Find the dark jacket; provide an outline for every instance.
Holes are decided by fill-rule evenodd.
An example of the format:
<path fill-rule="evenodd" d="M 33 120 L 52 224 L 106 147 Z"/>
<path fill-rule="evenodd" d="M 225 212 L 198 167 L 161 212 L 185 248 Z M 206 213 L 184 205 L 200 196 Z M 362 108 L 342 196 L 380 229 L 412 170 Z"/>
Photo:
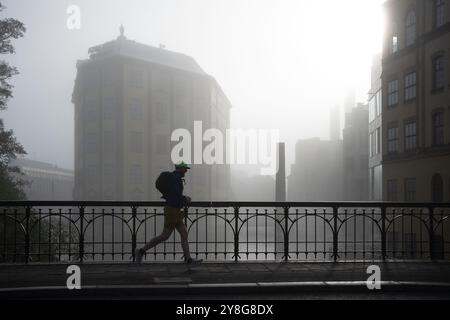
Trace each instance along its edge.
<path fill-rule="evenodd" d="M 184 187 L 183 184 L 183 180 L 181 174 L 176 171 L 173 171 L 172 173 L 171 192 L 163 198 L 167 199 L 166 200 L 166 205 L 172 207 L 178 208 L 182 208 L 185 204 L 185 198 L 183 195 L 183 191 Z"/>

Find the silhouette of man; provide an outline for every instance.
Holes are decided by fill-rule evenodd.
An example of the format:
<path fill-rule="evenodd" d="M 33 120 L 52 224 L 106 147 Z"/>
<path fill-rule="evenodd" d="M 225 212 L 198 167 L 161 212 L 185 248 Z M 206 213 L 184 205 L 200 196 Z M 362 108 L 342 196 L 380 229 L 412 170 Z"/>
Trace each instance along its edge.
<path fill-rule="evenodd" d="M 182 161 L 175 164 L 175 169 L 171 175 L 170 192 L 162 197 L 166 200 L 166 205 L 164 208 L 164 227 L 162 233 L 151 240 L 144 247 L 136 249 L 135 254 L 135 262 L 140 264 L 146 251 L 152 248 L 158 244 L 167 240 L 175 229 L 179 232 L 181 239 L 181 243 L 184 255 L 185 262 L 189 264 L 194 263 L 199 263 L 203 261 L 202 259 L 195 259 L 190 256 L 190 253 L 188 239 L 188 233 L 183 222 L 183 213 L 182 209 L 186 203 L 191 201 L 190 197 L 183 195 L 183 189 L 184 177 L 187 171 L 190 167 Z"/>

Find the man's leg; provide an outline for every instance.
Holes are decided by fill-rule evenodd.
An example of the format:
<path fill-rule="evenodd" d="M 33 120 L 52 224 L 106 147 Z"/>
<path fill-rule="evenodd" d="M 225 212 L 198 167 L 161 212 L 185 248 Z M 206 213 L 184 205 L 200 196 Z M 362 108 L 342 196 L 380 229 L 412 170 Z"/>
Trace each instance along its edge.
<path fill-rule="evenodd" d="M 139 248 L 135 250 L 135 262 L 139 264 L 142 262 L 143 255 L 144 255 L 146 251 L 160 243 L 168 239 L 172 233 L 174 229 L 173 227 L 165 226 L 161 234 L 160 235 L 155 237 L 143 247 L 139 249 Z"/>
<path fill-rule="evenodd" d="M 140 249 L 145 252 L 160 243 L 165 241 L 169 238 L 172 233 L 174 229 L 166 226 L 160 235 L 155 237 L 148 242 L 145 246 Z"/>
<path fill-rule="evenodd" d="M 180 235 L 182 248 L 183 250 L 185 260 L 189 260 L 191 258 L 190 253 L 189 245 L 188 240 L 188 233 L 184 224 L 178 224 L 176 227 L 176 228 Z"/>
<path fill-rule="evenodd" d="M 185 261 L 189 263 L 196 263 L 204 261 L 201 259 L 192 259 L 190 252 L 188 240 L 188 233 L 184 224 L 181 223 L 176 226 L 176 228 L 180 235 L 182 248 L 183 250 Z"/>

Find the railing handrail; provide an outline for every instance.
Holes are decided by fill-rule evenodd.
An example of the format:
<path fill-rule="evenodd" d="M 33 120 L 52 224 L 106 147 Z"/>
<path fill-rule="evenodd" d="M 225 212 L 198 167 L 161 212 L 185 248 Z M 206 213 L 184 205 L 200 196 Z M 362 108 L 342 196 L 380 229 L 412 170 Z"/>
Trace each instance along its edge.
<path fill-rule="evenodd" d="M 269 201 L 192 201 L 187 207 L 259 207 L 257 206 L 269 207 L 357 207 L 430 207 L 434 208 L 439 207 L 441 208 L 450 207 L 450 202 L 405 202 L 383 201 L 311 201 L 297 202 L 287 201 L 283 202 Z M 0 207 L 5 207 L 18 206 L 22 207 L 33 206 L 71 206 L 75 207 L 82 206 L 101 206 L 136 207 L 156 206 L 160 207 L 165 205 L 165 201 L 118 201 L 96 200 L 92 201 L 60 200 L 33 200 L 11 201 L 0 201 Z"/>
<path fill-rule="evenodd" d="M 355 260 L 361 253 L 363 258 L 371 254 L 373 259 L 380 253 L 383 260 L 389 258 L 391 252 L 395 259 L 396 253 L 425 256 L 429 253 L 430 259 L 443 258 L 449 251 L 450 203 L 419 202 L 347 201 L 276 202 L 272 201 L 193 201 L 185 209 L 184 224 L 194 231 L 196 254 L 224 254 L 224 260 L 231 252 L 235 261 L 241 260 L 241 255 L 257 254 L 273 255 L 282 254 L 286 262 L 293 253 L 297 258 L 303 254 L 306 258 L 322 254 L 325 260 L 329 253 L 334 261 L 352 254 Z M 27 263 L 32 256 L 48 255 L 49 261 L 55 251 L 59 258 L 68 252 L 69 258 L 77 253 L 81 263 L 85 255 L 100 256 L 120 254 L 122 258 L 127 254 L 134 256 L 134 249 L 147 240 L 147 227 L 151 218 L 153 225 L 152 232 L 156 235 L 157 220 L 165 216 L 162 208 L 167 204 L 163 201 L 23 201 L 0 201 L 0 231 L 4 231 L 0 241 L 3 245 L 4 258 L 9 255 L 22 256 Z M 234 245 L 232 252 L 226 246 Z M 214 240 L 208 238 L 210 232 Z M 177 252 L 173 249 L 174 259 Z M 172 243 L 175 249 L 175 237 Z M 126 248 L 131 243 L 131 250 Z M 402 244 L 399 249 L 396 244 Z M 117 253 L 116 245 L 120 247 Z M 163 256 L 167 254 L 164 248 Z"/>

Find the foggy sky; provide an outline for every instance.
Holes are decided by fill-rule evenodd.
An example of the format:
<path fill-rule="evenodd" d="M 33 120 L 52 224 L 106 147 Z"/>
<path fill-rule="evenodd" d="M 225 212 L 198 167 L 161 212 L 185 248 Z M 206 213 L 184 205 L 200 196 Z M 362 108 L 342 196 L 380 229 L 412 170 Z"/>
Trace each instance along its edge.
<path fill-rule="evenodd" d="M 288 174 L 294 153 L 293 148 L 296 139 L 314 137 L 328 138 L 329 108 L 342 103 L 347 89 L 355 87 L 358 101 L 366 102 L 370 83 L 370 65 L 372 56 L 381 49 L 381 0 L 314 1 L 302 0 L 283 1 L 275 0 L 141 0 L 86 0 L 82 1 L 52 0 L 2 0 L 6 8 L 1 17 L 14 17 L 25 23 L 27 30 L 25 37 L 14 42 L 17 54 L 1 57 L 19 69 L 20 74 L 12 79 L 14 98 L 8 103 L 8 110 L 0 113 L 0 118 L 4 118 L 6 127 L 14 130 L 17 137 L 28 152 L 28 158 L 53 163 L 65 168 L 74 169 L 74 114 L 71 98 L 76 72 L 76 60 L 88 58 L 87 48 L 115 39 L 119 34 L 119 25 L 124 24 L 126 38 L 154 46 L 163 43 L 167 49 L 192 56 L 206 72 L 216 78 L 233 105 L 231 124 L 233 128 L 256 128 L 279 129 L 283 140 L 287 142 L 286 149 L 288 160 L 286 168 Z M 81 8 L 81 30 L 67 30 L 67 7 L 74 4 Z"/>

